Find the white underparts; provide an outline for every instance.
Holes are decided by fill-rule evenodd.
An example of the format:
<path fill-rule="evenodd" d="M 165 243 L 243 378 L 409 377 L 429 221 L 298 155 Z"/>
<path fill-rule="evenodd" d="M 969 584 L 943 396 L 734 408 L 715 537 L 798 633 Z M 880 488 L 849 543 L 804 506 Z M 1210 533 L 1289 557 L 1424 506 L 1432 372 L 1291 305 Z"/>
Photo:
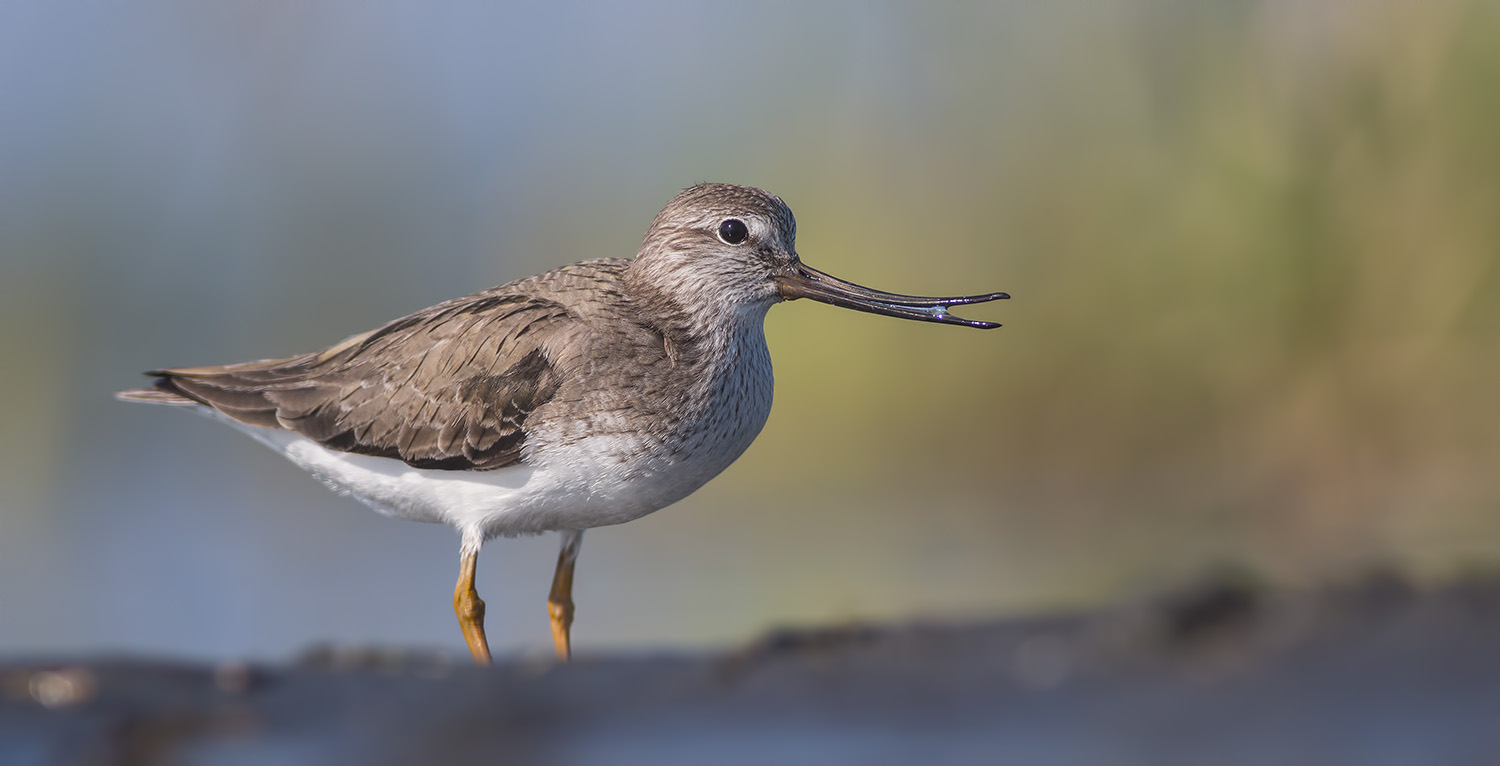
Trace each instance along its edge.
<path fill-rule="evenodd" d="M 575 530 L 624 523 L 671 504 L 691 493 L 727 466 L 733 459 L 711 461 L 664 454 L 654 459 L 623 461 L 617 456 L 634 451 L 618 435 L 589 438 L 569 446 L 565 458 L 542 465 L 520 464 L 487 471 L 458 471 L 419 469 L 393 458 L 354 454 L 331 450 L 292 431 L 245 425 L 204 406 L 194 410 L 232 425 L 288 458 L 334 491 L 357 499 L 384 515 L 414 521 L 447 524 L 457 529 L 465 540 L 484 540 L 499 536 L 511 537 L 560 530 Z"/>
<path fill-rule="evenodd" d="M 759 306 L 722 336 L 726 344 L 714 356 L 720 363 L 700 376 L 702 387 L 692 397 L 696 402 L 669 433 L 656 432 L 649 424 L 631 423 L 607 412 L 593 412 L 584 420 L 534 424 L 522 463 L 488 471 L 417 469 L 398 459 L 334 451 L 292 431 L 243 424 L 203 405 L 195 410 L 232 425 L 280 453 L 337 492 L 354 497 L 385 515 L 415 521 L 453 525 L 466 541 L 605 526 L 633 520 L 684 498 L 729 466 L 751 443 L 769 416 L 773 387 L 769 356 L 760 327 L 766 306 Z"/>

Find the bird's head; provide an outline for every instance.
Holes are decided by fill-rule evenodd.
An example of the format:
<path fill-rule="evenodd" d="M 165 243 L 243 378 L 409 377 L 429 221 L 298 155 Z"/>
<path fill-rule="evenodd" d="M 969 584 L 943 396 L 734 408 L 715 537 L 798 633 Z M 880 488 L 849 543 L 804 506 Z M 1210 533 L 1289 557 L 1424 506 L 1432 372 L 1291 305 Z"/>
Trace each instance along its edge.
<path fill-rule="evenodd" d="M 955 297 L 922 297 L 887 293 L 846 282 L 803 264 L 795 249 L 796 221 L 790 209 L 780 198 L 753 187 L 708 182 L 687 188 L 669 201 L 652 221 L 632 270 L 634 278 L 659 295 L 668 295 L 683 305 L 761 318 L 772 303 L 804 297 L 841 307 L 902 318 L 986 328 L 999 327 L 998 323 L 962 319 L 947 313 L 948 306 L 991 301 L 1010 297 L 1005 292 Z"/>

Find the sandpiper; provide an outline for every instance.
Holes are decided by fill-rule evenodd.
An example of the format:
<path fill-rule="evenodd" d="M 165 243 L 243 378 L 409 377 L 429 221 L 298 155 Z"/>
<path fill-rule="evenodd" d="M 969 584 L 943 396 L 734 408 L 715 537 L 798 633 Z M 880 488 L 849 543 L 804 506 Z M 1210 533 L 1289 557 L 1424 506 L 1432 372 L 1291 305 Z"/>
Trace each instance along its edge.
<path fill-rule="evenodd" d="M 952 316 L 947 307 L 1009 298 L 1000 292 L 958 297 L 919 297 L 885 293 L 840 280 L 803 264 L 795 250 L 796 220 L 783 200 L 757 188 L 709 182 L 688 188 L 671 199 L 650 224 L 636 258 L 584 261 L 433 306 L 316 352 L 284 358 L 216 366 L 152 370 L 155 387 L 121 392 L 123 400 L 185 406 L 240 429 L 283 455 L 333 489 L 392 517 L 453 525 L 460 534 L 460 574 L 452 603 L 475 663 L 491 663 L 483 622 L 485 607 L 474 586 L 477 553 L 490 538 L 560 531 L 561 549 L 548 602 L 556 654 L 569 659 L 573 573 L 584 529 L 630 521 L 684 498 L 730 465 L 758 435 L 772 407 L 773 376 L 762 323 L 773 303 L 801 298 L 888 316 L 981 328 L 1000 325 Z"/>

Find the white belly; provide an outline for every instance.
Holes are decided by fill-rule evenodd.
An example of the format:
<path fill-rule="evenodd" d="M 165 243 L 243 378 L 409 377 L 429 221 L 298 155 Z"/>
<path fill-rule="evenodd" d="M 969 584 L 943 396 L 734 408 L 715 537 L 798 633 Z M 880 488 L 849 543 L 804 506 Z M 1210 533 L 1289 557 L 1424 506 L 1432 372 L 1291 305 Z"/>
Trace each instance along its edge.
<path fill-rule="evenodd" d="M 458 529 L 467 541 L 611 525 L 633 520 L 686 497 L 730 465 L 755 439 L 770 413 L 773 385 L 769 355 L 757 326 L 737 336 L 724 365 L 705 379 L 704 406 L 670 435 L 652 440 L 621 423 L 597 423 L 596 436 L 565 440 L 543 436 L 527 450 L 526 464 L 485 471 L 419 470 L 397 459 L 333 451 L 292 431 L 246 425 L 205 406 L 194 410 L 232 425 L 287 457 L 336 492 L 352 496 L 385 515 L 415 521 L 447 524 Z"/>
<path fill-rule="evenodd" d="M 517 465 L 486 471 L 460 471 L 417 469 L 397 459 L 332 451 L 295 432 L 245 425 L 204 406 L 196 410 L 234 426 L 288 458 L 339 494 L 354 497 L 384 515 L 407 520 L 451 525 L 467 538 L 485 539 L 611 525 L 633 520 L 682 499 L 719 473 L 741 453 L 755 434 L 742 435 L 730 455 L 718 449 L 704 453 L 668 453 L 622 461 L 620 454 L 641 454 L 615 436 L 598 437 L 571 444 L 564 454 L 537 465 Z"/>

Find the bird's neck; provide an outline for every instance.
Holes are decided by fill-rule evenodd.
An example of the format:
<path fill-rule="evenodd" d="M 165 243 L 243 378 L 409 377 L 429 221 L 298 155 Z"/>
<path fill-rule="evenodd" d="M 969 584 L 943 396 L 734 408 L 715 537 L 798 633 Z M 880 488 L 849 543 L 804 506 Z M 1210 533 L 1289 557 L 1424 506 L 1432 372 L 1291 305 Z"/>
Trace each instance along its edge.
<path fill-rule="evenodd" d="M 729 452 L 737 456 L 762 427 L 770 408 L 773 381 L 763 325 L 770 303 L 732 302 L 714 294 L 698 295 L 669 279 L 633 280 L 627 275 L 625 285 L 639 324 L 659 336 L 674 373 L 658 384 L 678 388 L 684 406 L 681 421 L 739 445 Z"/>
<path fill-rule="evenodd" d="M 644 326 L 661 335 L 669 356 L 678 364 L 707 368 L 716 364 L 732 364 L 740 348 L 748 343 L 764 345 L 763 324 L 769 305 L 727 300 L 710 286 L 665 278 L 661 273 L 644 273 L 630 268 L 624 276 L 625 289 L 637 311 L 637 320 Z"/>

